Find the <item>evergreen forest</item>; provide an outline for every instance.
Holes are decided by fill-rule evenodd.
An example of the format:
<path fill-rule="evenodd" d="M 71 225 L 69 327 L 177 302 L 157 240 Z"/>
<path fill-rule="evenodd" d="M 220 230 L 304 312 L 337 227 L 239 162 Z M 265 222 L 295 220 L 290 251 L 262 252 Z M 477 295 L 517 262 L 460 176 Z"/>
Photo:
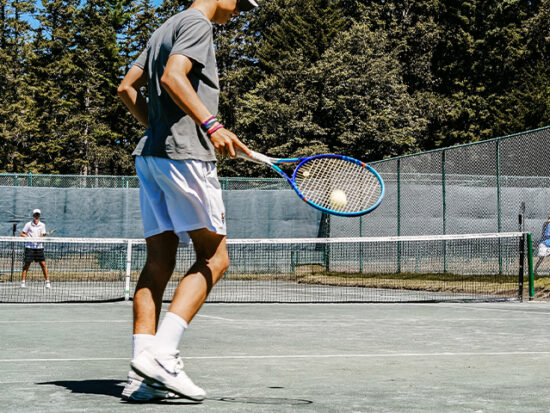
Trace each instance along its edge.
<path fill-rule="evenodd" d="M 487 139 L 550 125 L 550 0 L 259 0 L 260 7 L 213 29 L 221 86 L 219 118 L 251 148 L 272 156 L 300 156 L 318 153 L 341 153 L 369 161 Z M 116 87 L 153 32 L 167 18 L 192 4 L 187 0 L 165 0 L 157 6 L 148 0 L 0 0 L 0 172 L 100 175 L 134 175 L 132 152 L 143 131 L 116 96 Z M 219 176 L 271 176 L 270 171 L 239 161 L 221 159 Z"/>

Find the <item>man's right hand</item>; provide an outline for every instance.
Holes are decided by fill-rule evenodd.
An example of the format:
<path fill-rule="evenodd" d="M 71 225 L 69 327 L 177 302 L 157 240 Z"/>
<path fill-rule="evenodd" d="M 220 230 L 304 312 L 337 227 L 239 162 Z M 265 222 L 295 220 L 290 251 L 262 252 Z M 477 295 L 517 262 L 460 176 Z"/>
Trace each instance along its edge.
<path fill-rule="evenodd" d="M 245 144 L 241 142 L 235 134 L 226 129 L 222 127 L 214 132 L 210 136 L 211 141 L 217 153 L 223 156 L 228 156 L 228 155 L 232 158 L 236 158 L 236 149 L 238 149 L 250 156 L 251 152 Z"/>

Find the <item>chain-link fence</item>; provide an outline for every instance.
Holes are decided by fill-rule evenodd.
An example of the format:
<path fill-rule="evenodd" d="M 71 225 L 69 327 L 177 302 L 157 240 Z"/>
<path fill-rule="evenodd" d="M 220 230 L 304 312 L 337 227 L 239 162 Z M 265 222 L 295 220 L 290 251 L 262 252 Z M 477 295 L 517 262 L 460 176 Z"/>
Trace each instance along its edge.
<path fill-rule="evenodd" d="M 526 207 L 525 231 L 533 232 L 536 239 L 550 211 L 550 127 L 480 142 L 379 161 L 371 164 L 382 176 L 386 184 L 386 196 L 381 206 L 371 214 L 361 218 L 347 219 L 331 217 L 331 236 L 377 236 L 501 232 L 518 230 L 518 216 L 521 203 L 525 201 Z"/>
<path fill-rule="evenodd" d="M 137 176 L 120 176 L 68 175 L 52 175 L 34 174 L 30 172 L 26 174 L 14 174 L 8 173 L 0 174 L 0 187 L 39 187 L 62 188 L 139 188 L 139 182 Z"/>
<path fill-rule="evenodd" d="M 380 207 L 372 213 L 361 218 L 323 217 L 296 198 L 285 181 L 279 178 L 220 178 L 228 211 L 228 225 L 234 237 L 247 238 L 330 236 L 334 237 L 415 235 L 517 231 L 518 227 L 518 213 L 522 201 L 526 204 L 525 229 L 537 237 L 546 218 L 550 213 L 550 126 L 540 129 L 486 141 L 389 159 L 372 163 L 373 167 L 379 171 L 386 184 L 386 196 Z M 57 226 L 64 228 L 59 235 L 74 236 L 139 237 L 140 225 L 138 190 L 139 184 L 136 176 L 90 176 L 40 175 L 30 174 L 0 174 L 0 224 L 3 234 L 8 234 L 12 224 L 30 219 L 30 211 L 35 207 L 42 208 L 50 222 L 55 216 Z M 89 223 L 86 234 L 81 233 L 83 221 Z M 89 233 L 89 226 L 95 226 L 96 234 Z"/>
<path fill-rule="evenodd" d="M 33 187 L 38 188 L 42 187 L 59 188 L 139 188 L 139 181 L 137 176 L 121 176 L 71 175 L 56 175 L 34 174 L 30 172 L 25 174 L 0 173 L 0 187 Z M 278 178 L 253 178 L 231 177 L 220 177 L 219 180 L 223 190 L 250 190 L 254 189 L 263 190 L 279 190 L 288 188 L 285 180 Z"/>

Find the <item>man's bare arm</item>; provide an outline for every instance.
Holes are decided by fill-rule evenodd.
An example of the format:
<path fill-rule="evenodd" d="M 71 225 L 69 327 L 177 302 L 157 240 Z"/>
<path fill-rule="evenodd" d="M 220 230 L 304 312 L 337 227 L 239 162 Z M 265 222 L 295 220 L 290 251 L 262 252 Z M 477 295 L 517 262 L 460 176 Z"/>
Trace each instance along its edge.
<path fill-rule="evenodd" d="M 192 70 L 193 63 L 189 58 L 183 55 L 176 54 L 169 57 L 161 81 L 163 87 L 175 103 L 199 125 L 212 115 L 197 94 L 188 78 L 188 73 Z M 236 135 L 223 127 L 211 134 L 210 138 L 216 151 L 222 155 L 229 155 L 235 158 L 235 148 L 239 148 L 249 155 L 249 149 L 238 139 Z"/>
<path fill-rule="evenodd" d="M 147 85 L 147 75 L 145 71 L 134 64 L 124 77 L 117 90 L 118 95 L 136 119 L 145 126 L 148 127 L 148 110 L 147 103 L 140 91 L 140 87 Z"/>

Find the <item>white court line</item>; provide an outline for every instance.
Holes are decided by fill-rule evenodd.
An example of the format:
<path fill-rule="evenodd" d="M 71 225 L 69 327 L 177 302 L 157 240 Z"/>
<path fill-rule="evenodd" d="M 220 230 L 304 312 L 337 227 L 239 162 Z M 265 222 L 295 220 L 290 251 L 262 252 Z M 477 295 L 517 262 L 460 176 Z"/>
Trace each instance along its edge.
<path fill-rule="evenodd" d="M 23 320 L 15 321 L 17 320 L 1 321 L 0 319 L 0 324 L 41 324 L 48 323 L 52 324 L 63 323 L 79 323 L 83 324 L 94 323 L 123 323 L 128 324 L 132 323 L 132 320 Z"/>
<path fill-rule="evenodd" d="M 461 309 L 466 309 L 478 311 L 491 311 L 515 313 L 521 314 L 538 315 L 543 315 L 547 317 L 550 316 L 550 311 L 542 312 L 544 311 L 534 311 L 536 310 L 528 311 L 522 310 L 501 308 L 479 307 L 475 307 L 467 305 L 465 306 L 447 304 L 445 307 Z"/>
<path fill-rule="evenodd" d="M 225 321 L 229 321 L 232 322 L 236 321 L 240 321 L 242 320 L 238 320 L 226 318 L 215 316 L 211 316 L 207 315 L 197 314 L 196 317 L 208 318 L 213 319 Z"/>
<path fill-rule="evenodd" d="M 365 318 L 352 318 L 344 317 L 331 319 L 327 318 L 309 319 L 305 318 L 279 319 L 275 318 L 263 319 L 243 319 L 229 320 L 237 323 L 246 324 L 254 324 L 258 323 L 263 324 L 286 323 L 293 324 L 300 323 L 323 324 L 332 324 L 337 323 L 343 326 L 360 323 L 370 323 L 368 322 L 378 323 L 383 322 L 403 324 L 407 322 L 424 322 L 428 323 L 441 322 L 483 322 L 506 321 L 525 321 L 525 317 L 519 316 L 516 318 L 505 317 L 479 318 L 435 318 L 431 316 L 425 317 L 403 317 Z M 550 322 L 550 317 L 547 316 L 548 320 L 542 320 Z M 210 317 L 215 319 L 218 317 Z"/>
<path fill-rule="evenodd" d="M 498 356 L 534 356 L 532 355 L 550 356 L 550 351 L 527 351 L 523 352 L 519 351 L 511 351 L 509 352 L 451 352 L 429 353 L 399 353 L 377 354 L 316 354 L 294 355 L 245 355 L 223 356 L 198 356 L 182 357 L 182 359 L 189 360 L 228 360 L 247 359 L 251 360 L 256 359 L 319 359 L 342 358 L 403 358 L 426 357 L 451 357 L 474 356 Z M 122 358 L 38 358 L 34 359 L 30 358 L 16 359 L 0 359 L 0 363 L 21 362 L 86 362 L 109 361 L 129 361 L 128 357 Z"/>
<path fill-rule="evenodd" d="M 197 314 L 198 317 L 219 321 L 246 324 L 269 324 L 288 323 L 290 326 L 298 323 L 307 323 L 312 325 L 323 324 L 323 325 L 337 323 L 343 326 L 364 323 L 378 323 L 383 322 L 392 323 L 421 322 L 431 323 L 438 322 L 468 322 L 525 321 L 523 316 L 515 318 L 506 317 L 478 318 L 438 318 L 434 320 L 432 317 L 390 318 L 392 317 L 376 318 L 349 318 L 345 319 L 341 318 L 330 319 L 326 318 L 318 319 L 297 318 L 283 319 L 272 318 L 268 319 L 232 319 L 214 316 L 203 315 Z M 30 320 L 27 319 L 23 320 L 0 320 L 0 324 L 58 324 L 69 323 L 92 324 L 118 323 L 131 324 L 133 320 Z M 550 317 L 545 313 L 547 319 L 543 321 L 550 322 Z M 535 313 L 539 315 L 544 313 Z M 534 314 L 530 311 L 529 314 Z"/>

